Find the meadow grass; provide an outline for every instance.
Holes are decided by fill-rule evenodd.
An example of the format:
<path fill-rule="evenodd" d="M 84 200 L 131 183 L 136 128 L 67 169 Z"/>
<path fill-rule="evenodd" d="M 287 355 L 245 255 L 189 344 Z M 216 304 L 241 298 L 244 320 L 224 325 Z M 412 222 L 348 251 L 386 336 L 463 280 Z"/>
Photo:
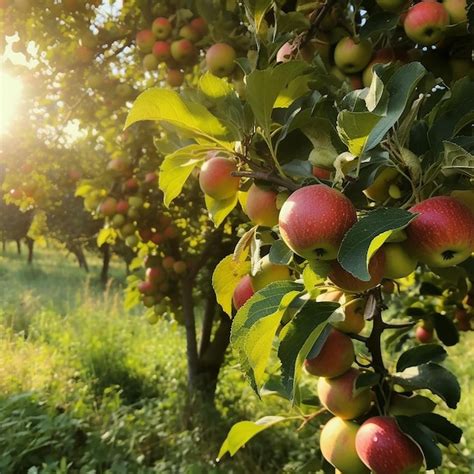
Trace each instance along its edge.
<path fill-rule="evenodd" d="M 117 260 L 112 260 L 111 283 L 104 289 L 99 283 L 100 259 L 90 255 L 90 275 L 79 269 L 73 257 L 58 248 L 40 249 L 31 267 L 9 245 L 7 255 L 0 254 L 0 451 L 0 473 L 23 473 L 34 467 L 40 472 L 175 473 L 236 473 L 315 472 L 317 468 L 317 430 L 322 421 L 317 419 L 301 432 L 296 432 L 297 424 L 288 423 L 259 435 L 233 458 L 226 458 L 217 465 L 215 460 L 219 447 L 233 423 L 288 412 L 289 404 L 275 396 L 259 401 L 243 378 L 231 353 L 221 373 L 216 400 L 216 411 L 204 407 L 202 412 L 190 412 L 186 399 L 185 339 L 182 327 L 174 322 L 162 319 L 154 327 L 148 324 L 141 309 L 124 311 L 122 291 L 125 278 L 125 266 Z M 465 435 L 460 448 L 449 453 L 440 472 L 469 472 L 474 435 L 472 386 L 474 378 L 474 336 L 470 333 L 462 335 L 463 342 L 449 350 L 448 365 L 457 375 L 463 388 L 463 396 L 458 410 L 452 411 L 441 407 L 439 411 L 464 428 Z"/>

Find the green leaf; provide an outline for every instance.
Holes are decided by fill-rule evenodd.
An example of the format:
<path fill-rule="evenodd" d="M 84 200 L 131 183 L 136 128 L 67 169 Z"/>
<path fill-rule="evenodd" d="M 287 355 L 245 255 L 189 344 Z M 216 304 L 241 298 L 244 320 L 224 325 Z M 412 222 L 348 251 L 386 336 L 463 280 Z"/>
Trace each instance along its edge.
<path fill-rule="evenodd" d="M 460 399 L 460 386 L 455 376 L 449 371 L 443 367 L 430 362 L 429 363 L 407 368 L 401 372 L 395 373 L 392 378 L 393 382 L 405 388 L 410 390 L 427 389 L 441 398 L 446 402 L 447 406 L 454 409 L 457 405 Z"/>
<path fill-rule="evenodd" d="M 273 340 L 283 315 L 293 299 L 295 299 L 302 290 L 302 285 L 291 281 L 281 281 L 272 283 L 252 296 L 239 310 L 233 320 L 231 336 L 232 345 L 237 352 L 243 370 L 250 382 L 253 388 L 258 395 L 259 386 L 263 381 L 264 371 L 271 353 Z"/>
<path fill-rule="evenodd" d="M 371 112 L 353 112 L 345 110 L 345 111 L 340 112 L 337 118 L 337 128 L 340 138 L 347 146 L 351 154 L 357 156 L 361 156 L 365 149 L 370 135 L 380 121 L 381 117 Z"/>
<path fill-rule="evenodd" d="M 250 440 L 259 433 L 276 424 L 287 419 L 287 418 L 280 416 L 266 416 L 255 422 L 247 421 L 239 422 L 232 426 L 220 449 L 218 456 L 218 462 L 227 452 L 232 456 Z"/>
<path fill-rule="evenodd" d="M 305 76 L 303 75 L 292 80 L 288 85 L 288 86 L 281 90 L 274 104 L 274 108 L 287 108 L 293 104 L 297 99 L 301 97 L 309 91 L 308 83 L 310 82 L 310 76 Z"/>
<path fill-rule="evenodd" d="M 266 136 L 270 138 L 272 119 L 271 115 L 277 98 L 280 93 L 291 81 L 300 76 L 308 69 L 307 63 L 296 61 L 292 61 L 286 63 L 280 64 L 273 68 L 269 68 L 264 70 L 256 70 L 246 77 L 247 85 L 247 100 L 251 107 L 258 124 L 262 127 Z"/>
<path fill-rule="evenodd" d="M 418 446 L 422 452 L 425 460 L 426 467 L 428 470 L 433 469 L 441 465 L 442 459 L 442 454 L 440 449 L 437 445 L 435 438 L 431 430 L 422 424 L 415 421 L 413 417 L 401 416 L 397 416 L 396 418 L 398 426 L 400 427 L 401 431 L 414 441 Z"/>
<path fill-rule="evenodd" d="M 443 142 L 444 148 L 444 158 L 442 168 L 442 173 L 446 176 L 452 176 L 458 174 L 467 176 L 474 179 L 474 155 L 455 143 L 445 141 Z"/>
<path fill-rule="evenodd" d="M 233 293 L 241 278 L 249 273 L 250 269 L 250 262 L 234 259 L 232 254 L 221 260 L 214 270 L 212 278 L 212 283 L 216 296 L 217 301 L 221 306 L 226 314 L 231 316 L 232 310 L 232 299 Z"/>
<path fill-rule="evenodd" d="M 272 245 L 269 254 L 269 259 L 271 263 L 282 265 L 288 265 L 291 261 L 293 257 L 293 252 L 287 246 L 283 240 L 276 240 Z"/>
<path fill-rule="evenodd" d="M 419 63 L 413 62 L 402 66 L 396 70 L 387 82 L 385 89 L 388 93 L 388 103 L 383 105 L 386 106 L 386 114 L 382 116 L 370 133 L 365 148 L 366 151 L 370 150 L 379 144 L 386 134 L 398 120 L 404 111 L 409 99 L 419 82 L 426 73 L 426 69 Z"/>
<path fill-rule="evenodd" d="M 312 119 L 311 126 L 307 126 L 302 129 L 302 131 L 311 142 L 314 148 L 310 154 L 309 160 L 313 166 L 320 166 L 331 169 L 339 153 L 333 143 L 332 136 L 334 135 L 337 141 L 337 136 L 330 121 L 326 119 L 318 118 L 319 117 Z"/>
<path fill-rule="evenodd" d="M 461 441 L 463 431 L 444 417 L 435 413 L 423 413 L 412 416 L 416 421 L 428 427 L 433 432 L 434 432 L 443 444 L 458 443 Z"/>
<path fill-rule="evenodd" d="M 449 346 L 447 347 L 456 345 L 459 341 L 459 333 L 456 327 L 451 319 L 446 316 L 439 313 L 434 313 L 432 316 L 437 337 L 444 345 Z"/>
<path fill-rule="evenodd" d="M 114 244 L 118 235 L 116 230 L 113 228 L 101 228 L 98 234 L 97 239 L 97 246 L 100 247 L 106 243 Z"/>
<path fill-rule="evenodd" d="M 401 354 L 397 362 L 396 371 L 404 371 L 406 368 L 430 362 L 442 362 L 447 356 L 447 352 L 443 347 L 437 344 L 425 344 L 413 347 Z"/>
<path fill-rule="evenodd" d="M 199 88 L 202 93 L 208 97 L 214 99 L 218 99 L 223 98 L 234 92 L 234 90 L 230 83 L 226 80 L 213 75 L 209 72 L 207 72 L 199 78 Z"/>
<path fill-rule="evenodd" d="M 368 270 L 368 265 L 371 257 L 383 244 L 392 233 L 394 231 L 402 229 L 408 225 L 417 215 L 404 210 L 396 208 L 380 208 L 370 213 L 358 221 L 346 234 L 342 242 L 338 256 L 338 260 L 343 268 L 356 277 L 364 281 L 370 281 L 370 276 Z"/>
<path fill-rule="evenodd" d="M 355 389 L 358 390 L 367 387 L 372 387 L 378 384 L 380 380 L 381 376 L 379 373 L 372 372 L 366 371 L 368 372 L 362 372 L 357 378 L 355 384 Z"/>
<path fill-rule="evenodd" d="M 200 145 L 188 145 L 165 157 L 160 167 L 159 180 L 159 186 L 164 194 L 164 205 L 169 206 L 172 200 L 180 194 L 185 183 L 194 168 L 204 162 L 207 154 L 210 150 L 208 146 Z"/>
<path fill-rule="evenodd" d="M 401 15 L 387 12 L 377 12 L 370 16 L 361 28 L 360 30 L 360 34 L 362 38 L 366 38 L 376 33 L 387 32 L 391 30 L 396 28 Z"/>
<path fill-rule="evenodd" d="M 259 32 L 263 20 L 267 12 L 271 7 L 274 1 L 270 0 L 245 0 L 245 5 L 247 12 L 247 14 L 250 18 L 251 22 L 253 22 L 255 26 L 255 31 Z"/>
<path fill-rule="evenodd" d="M 327 321 L 331 315 L 339 307 L 338 303 L 320 302 L 309 300 L 303 307 L 289 324 L 285 328 L 285 333 L 281 341 L 278 352 L 278 356 L 282 364 L 282 383 L 286 390 L 288 397 L 293 400 L 295 393 L 295 389 L 300 375 L 303 362 L 324 328 Z"/>
<path fill-rule="evenodd" d="M 221 200 L 217 200 L 205 194 L 205 199 L 206 207 L 208 211 L 210 216 L 216 227 L 218 227 L 235 207 L 238 202 L 238 198 L 237 193 L 235 195 L 227 199 Z"/>
<path fill-rule="evenodd" d="M 140 94 L 135 101 L 130 111 L 126 120 L 125 127 L 126 128 L 139 121 L 147 120 L 165 122 L 185 131 L 191 132 L 191 134 L 209 139 L 223 139 L 227 138 L 228 132 L 225 126 L 201 104 L 183 99 L 177 92 L 166 89 L 158 88 L 151 88 Z"/>

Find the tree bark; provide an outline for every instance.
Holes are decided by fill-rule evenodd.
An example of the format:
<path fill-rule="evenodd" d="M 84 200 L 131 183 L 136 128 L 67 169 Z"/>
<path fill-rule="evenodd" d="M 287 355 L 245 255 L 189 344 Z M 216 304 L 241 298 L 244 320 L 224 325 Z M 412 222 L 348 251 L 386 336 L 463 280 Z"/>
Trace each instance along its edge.
<path fill-rule="evenodd" d="M 28 264 L 32 264 L 33 260 L 33 254 L 34 244 L 34 240 L 29 237 L 26 237 L 26 241 L 28 249 L 28 258 L 27 260 Z"/>
<path fill-rule="evenodd" d="M 204 312 L 202 325 L 200 345 L 199 352 L 199 356 L 202 357 L 209 345 L 211 340 L 212 330 L 216 309 L 216 302 L 215 293 L 211 287 L 209 293 L 206 299 L 206 304 Z"/>
<path fill-rule="evenodd" d="M 21 253 L 21 242 L 18 238 L 18 240 L 16 240 L 17 248 L 17 254 L 20 255 L 21 255 L 22 251 Z"/>

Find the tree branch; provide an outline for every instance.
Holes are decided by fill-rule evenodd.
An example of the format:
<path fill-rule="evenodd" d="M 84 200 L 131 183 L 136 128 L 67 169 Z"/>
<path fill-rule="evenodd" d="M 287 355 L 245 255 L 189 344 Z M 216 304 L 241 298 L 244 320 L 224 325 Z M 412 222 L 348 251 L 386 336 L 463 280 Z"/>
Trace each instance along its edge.
<path fill-rule="evenodd" d="M 290 180 L 276 175 L 271 172 L 251 171 L 238 171 L 232 172 L 232 176 L 240 177 L 244 177 L 256 179 L 266 181 L 286 188 L 291 191 L 295 191 L 300 188 L 297 184 Z"/>
<path fill-rule="evenodd" d="M 201 358 L 209 346 L 212 332 L 212 328 L 215 314 L 216 306 L 216 300 L 215 293 L 211 287 L 206 299 L 206 306 L 204 312 L 201 335 L 199 354 L 200 358 Z"/>

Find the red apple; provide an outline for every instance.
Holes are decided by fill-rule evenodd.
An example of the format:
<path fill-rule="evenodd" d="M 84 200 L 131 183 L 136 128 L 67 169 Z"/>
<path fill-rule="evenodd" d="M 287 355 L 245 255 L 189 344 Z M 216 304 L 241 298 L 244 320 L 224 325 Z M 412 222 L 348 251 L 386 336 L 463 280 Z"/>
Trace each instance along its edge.
<path fill-rule="evenodd" d="M 100 208 L 100 212 L 105 216 L 111 216 L 116 213 L 116 209 L 117 201 L 114 197 L 108 197 L 101 203 Z"/>
<path fill-rule="evenodd" d="M 456 265 L 467 259 L 474 250 L 474 216 L 467 207 L 454 198 L 446 196 L 438 196 L 423 201 L 411 208 L 410 212 L 420 214 L 410 224 L 406 230 L 408 238 L 406 243 L 411 252 L 423 263 L 435 267 L 447 267 Z"/>
<path fill-rule="evenodd" d="M 227 199 L 235 195 L 239 189 L 240 178 L 232 176 L 231 173 L 237 170 L 236 164 L 232 161 L 226 158 L 220 157 L 211 157 L 202 165 L 199 177 L 199 182 L 201 190 L 206 194 L 217 200 Z"/>
<path fill-rule="evenodd" d="M 155 291 L 155 286 L 149 281 L 143 281 L 139 283 L 137 287 L 139 292 L 145 295 L 149 296 L 154 294 L 156 290 Z"/>
<path fill-rule="evenodd" d="M 276 203 L 277 193 L 271 190 L 263 189 L 254 184 L 252 184 L 248 191 L 246 204 L 245 207 L 245 212 L 254 224 L 268 227 L 272 227 L 278 224 L 279 211 L 277 208 Z"/>
<path fill-rule="evenodd" d="M 170 45 L 168 42 L 164 41 L 156 41 L 153 46 L 152 50 L 152 54 L 156 57 L 159 62 L 164 62 L 170 59 L 171 57 Z"/>
<path fill-rule="evenodd" d="M 139 50 L 143 53 L 151 53 L 155 39 L 152 30 L 141 30 L 136 35 L 136 43 Z"/>
<path fill-rule="evenodd" d="M 240 281 L 236 287 L 233 293 L 233 304 L 236 310 L 240 309 L 244 305 L 248 299 L 253 296 L 254 292 L 251 281 L 250 275 L 245 275 Z"/>
<path fill-rule="evenodd" d="M 190 24 L 195 30 L 199 32 L 200 36 L 203 37 L 208 33 L 208 25 L 206 21 L 202 17 L 198 17 L 191 20 Z"/>
<path fill-rule="evenodd" d="M 162 269 L 159 267 L 151 267 L 146 270 L 146 281 L 150 282 L 151 283 L 156 287 L 158 283 L 162 282 L 164 280 L 165 276 Z"/>
<path fill-rule="evenodd" d="M 116 209 L 115 209 L 117 213 L 122 214 L 127 214 L 127 213 L 129 209 L 129 205 L 127 201 L 122 199 L 117 202 Z"/>
<path fill-rule="evenodd" d="M 317 376 L 330 378 L 339 376 L 346 372 L 351 366 L 355 359 L 354 345 L 350 337 L 338 330 L 332 329 L 319 354 L 315 357 L 310 359 L 306 359 L 304 363 L 305 369 L 311 374 Z"/>
<path fill-rule="evenodd" d="M 377 416 L 368 419 L 358 430 L 355 441 L 357 454 L 367 467 L 377 474 L 403 474 L 419 472 L 423 464 L 423 455 L 417 445 L 400 430 L 394 418 L 385 416 Z"/>
<path fill-rule="evenodd" d="M 331 175 L 331 171 L 325 169 L 320 167 L 314 166 L 313 165 L 312 172 L 313 176 L 323 180 L 329 180 Z"/>
<path fill-rule="evenodd" d="M 286 200 L 281 209 L 279 217 L 279 227 L 282 238 L 291 250 L 304 258 L 313 259 L 332 260 L 336 258 L 343 237 L 357 220 L 356 210 L 348 198 L 338 191 L 322 184 L 304 187 L 296 191 Z"/>
<path fill-rule="evenodd" d="M 372 257 L 370 261 L 368 270 L 371 277 L 369 281 L 364 281 L 357 278 L 347 271 L 336 261 L 331 263 L 331 269 L 328 278 L 338 287 L 346 291 L 357 293 L 365 291 L 374 287 L 381 283 L 384 273 L 385 256 L 383 250 L 379 249 Z"/>
<path fill-rule="evenodd" d="M 209 48 L 206 53 L 206 64 L 209 71 L 213 74 L 219 77 L 227 76 L 232 73 L 235 67 L 236 52 L 233 47 L 225 43 L 216 43 Z"/>
<path fill-rule="evenodd" d="M 417 340 L 421 343 L 428 343 L 432 341 L 433 339 L 433 331 L 422 325 L 421 325 L 416 328 L 415 332 L 415 336 Z"/>
<path fill-rule="evenodd" d="M 446 28 L 449 23 L 449 14 L 441 3 L 433 2 L 421 2 L 416 4 L 409 9 L 404 21 L 404 27 L 406 35 L 413 41 L 422 45 L 433 45 L 439 42 L 444 36 Z"/>

